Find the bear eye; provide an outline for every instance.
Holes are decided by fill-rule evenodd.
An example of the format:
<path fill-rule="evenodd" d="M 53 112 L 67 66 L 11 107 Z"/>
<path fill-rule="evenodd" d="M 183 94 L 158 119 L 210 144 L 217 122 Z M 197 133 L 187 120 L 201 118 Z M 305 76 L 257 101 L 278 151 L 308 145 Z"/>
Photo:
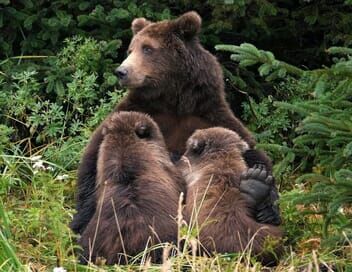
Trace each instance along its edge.
<path fill-rule="evenodd" d="M 153 52 L 153 48 L 149 46 L 145 45 L 142 47 L 142 49 L 144 54 L 148 54 L 147 55 L 152 53 Z"/>
<path fill-rule="evenodd" d="M 138 138 L 142 139 L 149 138 L 150 136 L 150 130 L 147 126 L 143 125 L 142 125 L 138 127 L 137 127 L 135 131 L 136 134 Z"/>
<path fill-rule="evenodd" d="M 205 143 L 204 141 L 200 142 L 197 140 L 193 142 L 192 142 L 190 147 L 193 154 L 198 155 L 199 155 L 203 152 L 205 147 Z"/>

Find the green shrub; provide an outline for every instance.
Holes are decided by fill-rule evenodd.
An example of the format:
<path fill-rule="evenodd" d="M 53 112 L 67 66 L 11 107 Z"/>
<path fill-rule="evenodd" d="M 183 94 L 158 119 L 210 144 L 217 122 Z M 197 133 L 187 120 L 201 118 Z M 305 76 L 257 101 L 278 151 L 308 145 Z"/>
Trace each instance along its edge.
<path fill-rule="evenodd" d="M 46 153 L 54 162 L 60 162 L 63 166 L 68 167 L 76 164 L 88 135 L 85 131 L 88 124 L 91 131 L 97 124 L 99 124 L 121 97 L 123 93 L 115 91 L 116 78 L 112 73 L 112 60 L 107 57 L 111 49 L 106 42 L 98 42 L 92 39 L 75 36 L 65 41 L 65 47 L 55 56 L 39 60 L 46 68 L 43 72 L 39 66 L 28 63 L 28 67 L 22 65 L 23 71 L 17 71 L 18 65 L 14 59 L 7 59 L 3 64 L 5 72 L 0 81 L 2 108 L 0 118 L 3 124 L 5 133 L 0 140 L 2 149 L 14 141 L 21 144 L 24 153 L 45 147 Z M 68 156 L 56 155 L 58 150 L 66 150 Z M 12 142 L 9 138 L 11 132 Z"/>
<path fill-rule="evenodd" d="M 306 204 L 306 214 L 318 214 L 323 216 L 323 220 L 321 232 L 323 237 L 335 241 L 348 241 L 350 235 L 352 215 L 351 211 L 352 201 L 352 106 L 352 51 L 348 48 L 338 48 L 334 47 L 327 50 L 331 54 L 341 54 L 345 56 L 334 59 L 336 63 L 330 67 L 313 70 L 303 70 L 276 59 L 271 52 L 259 50 L 254 46 L 249 44 L 238 46 L 218 45 L 217 49 L 232 52 L 231 59 L 237 61 L 244 67 L 257 65 L 259 74 L 265 77 L 267 81 L 284 82 L 284 86 L 276 82 L 276 93 L 274 97 L 262 99 L 258 104 L 251 101 L 245 105 L 245 117 L 249 120 L 256 120 L 254 128 L 262 148 L 272 151 L 276 158 L 280 158 L 274 168 L 277 175 L 289 172 L 290 176 L 299 176 L 291 186 L 286 185 L 286 189 L 292 188 L 296 185 L 300 187 L 299 192 L 287 194 L 283 201 L 290 201 L 296 204 Z M 287 73 L 294 77 L 287 77 Z"/>

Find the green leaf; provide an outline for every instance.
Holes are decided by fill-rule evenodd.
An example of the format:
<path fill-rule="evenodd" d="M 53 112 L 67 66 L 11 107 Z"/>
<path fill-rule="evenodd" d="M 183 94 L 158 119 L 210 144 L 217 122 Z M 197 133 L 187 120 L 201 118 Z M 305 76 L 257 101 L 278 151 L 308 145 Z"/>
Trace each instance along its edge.
<path fill-rule="evenodd" d="M 315 24 L 319 16 L 319 11 L 317 6 L 314 6 L 311 12 L 310 11 L 310 15 L 306 16 L 305 15 L 304 21 L 311 25 Z"/>
<path fill-rule="evenodd" d="M 23 24 L 24 24 L 24 28 L 28 29 L 28 30 L 32 29 L 32 25 L 34 21 L 35 22 L 37 20 L 38 16 L 36 15 L 31 15 L 33 16 L 28 16 L 25 20 Z"/>
<path fill-rule="evenodd" d="M 272 66 L 270 64 L 266 63 L 265 63 L 261 65 L 258 69 L 260 76 L 265 76 L 269 74 L 272 68 Z"/>
<path fill-rule="evenodd" d="M 261 49 L 261 51 L 266 57 L 267 61 L 272 62 L 276 61 L 275 60 L 275 57 L 273 53 L 269 51 L 262 51 Z"/>
<path fill-rule="evenodd" d="M 341 169 L 335 173 L 335 177 L 337 182 L 350 182 L 350 186 L 352 187 L 352 171 L 347 169 Z"/>
<path fill-rule="evenodd" d="M 88 1 L 84 1 L 80 3 L 78 7 L 79 9 L 79 10 L 83 11 L 89 8 L 90 6 L 90 2 Z"/>
<path fill-rule="evenodd" d="M 238 52 L 238 49 L 241 47 L 233 45 L 228 45 L 222 44 L 221 45 L 217 45 L 216 44 L 215 49 L 218 50 L 233 52 Z"/>
<path fill-rule="evenodd" d="M 84 26 L 89 23 L 90 19 L 91 18 L 87 15 L 79 15 L 78 17 L 77 15 L 78 25 L 80 27 Z"/>
<path fill-rule="evenodd" d="M 117 84 L 117 80 L 116 76 L 112 75 L 108 77 L 107 80 L 108 85 L 113 86 Z"/>
<path fill-rule="evenodd" d="M 245 60 L 241 60 L 239 64 L 242 68 L 243 67 L 251 66 L 257 63 L 257 62 L 256 60 L 244 59 Z"/>
<path fill-rule="evenodd" d="M 286 69 L 282 68 L 281 67 L 278 71 L 278 77 L 282 78 L 286 76 Z"/>
<path fill-rule="evenodd" d="M 253 45 L 249 43 L 242 43 L 240 46 L 240 50 L 244 52 L 244 53 L 248 53 L 249 54 L 254 55 L 258 58 L 262 57 L 261 56 L 261 55 L 258 49 Z"/>
<path fill-rule="evenodd" d="M 343 156 L 346 157 L 352 157 L 352 142 L 350 142 L 350 143 L 346 145 L 343 151 Z"/>
<path fill-rule="evenodd" d="M 116 14 L 117 18 L 122 19 L 128 18 L 130 14 L 129 11 L 121 8 L 119 8 L 116 13 L 115 16 Z"/>
<path fill-rule="evenodd" d="M 65 89 L 63 83 L 60 81 L 56 81 L 55 84 L 55 91 L 59 97 L 64 97 L 65 95 Z"/>

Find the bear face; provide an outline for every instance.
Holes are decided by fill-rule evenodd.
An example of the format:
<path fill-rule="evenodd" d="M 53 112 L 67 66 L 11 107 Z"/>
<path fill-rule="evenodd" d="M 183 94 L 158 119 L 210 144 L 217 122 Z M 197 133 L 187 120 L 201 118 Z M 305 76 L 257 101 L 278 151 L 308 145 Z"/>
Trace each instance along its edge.
<path fill-rule="evenodd" d="M 206 159 L 210 159 L 214 157 L 217 161 L 221 156 L 226 156 L 230 155 L 241 158 L 245 152 L 249 149 L 249 145 L 235 132 L 228 129 L 223 128 L 219 127 L 207 128 L 209 129 L 196 130 L 193 134 L 188 140 L 186 145 L 186 151 L 184 155 L 190 160 L 197 162 Z"/>
<path fill-rule="evenodd" d="M 216 178 L 227 180 L 225 183 L 229 182 L 239 188 L 240 180 L 240 175 L 248 169 L 244 160 L 243 155 L 248 149 L 248 145 L 237 133 L 221 127 L 215 127 L 213 128 L 196 130 L 188 140 L 186 150 L 180 161 L 177 165 L 184 177 L 188 187 L 188 192 L 195 188 L 195 184 L 206 187 L 209 181 Z"/>
<path fill-rule="evenodd" d="M 137 18 L 132 23 L 132 31 L 134 35 L 128 49 L 128 56 L 116 71 L 116 73 L 120 80 L 120 84 L 131 89 L 146 88 L 153 88 L 149 91 L 157 92 L 164 87 L 167 89 L 176 84 L 178 89 L 182 89 L 179 83 L 184 83 L 188 80 L 180 80 L 191 76 L 190 70 L 191 66 L 188 60 L 193 59 L 191 51 L 193 47 L 198 46 L 197 35 L 200 31 L 201 25 L 201 18 L 196 12 L 189 12 L 174 20 L 168 20 L 154 23 L 149 21 L 144 18 Z"/>

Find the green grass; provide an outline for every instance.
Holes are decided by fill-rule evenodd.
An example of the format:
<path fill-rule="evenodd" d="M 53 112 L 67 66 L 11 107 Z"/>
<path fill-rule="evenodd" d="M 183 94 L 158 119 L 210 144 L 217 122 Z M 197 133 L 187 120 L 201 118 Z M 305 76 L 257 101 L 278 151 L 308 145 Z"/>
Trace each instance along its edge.
<path fill-rule="evenodd" d="M 68 226 L 74 212 L 74 193 L 76 177 L 76 171 L 66 171 L 59 166 L 45 161 L 41 167 L 40 158 L 33 159 L 23 156 L 8 156 L 2 155 L 3 166 L 0 181 L 0 271 L 52 271 L 54 267 L 63 267 L 68 271 L 128 271 L 132 270 L 165 271 L 169 270 L 180 271 L 185 269 L 195 271 L 260 271 L 262 266 L 249 257 L 249 251 L 242 254 L 222 256 L 218 255 L 212 258 L 194 257 L 186 248 L 178 251 L 173 248 L 177 256 L 165 260 L 162 265 L 151 264 L 141 255 L 142 263 L 137 262 L 126 266 L 107 267 L 103 266 L 82 266 L 77 263 L 74 253 L 75 245 L 75 238 Z M 300 209 L 285 200 L 286 192 L 282 206 L 285 227 L 287 231 L 286 252 L 275 269 L 271 271 L 297 271 L 303 269 L 307 271 L 317 271 L 317 267 L 326 267 L 326 271 L 332 271 L 332 267 L 340 271 L 352 271 L 352 242 L 347 240 L 344 246 L 331 247 L 331 245 L 325 245 L 321 238 L 321 231 L 322 220 L 317 216 L 302 216 Z M 194 236 L 187 226 L 182 226 L 180 232 L 189 245 L 195 245 L 196 241 Z"/>

